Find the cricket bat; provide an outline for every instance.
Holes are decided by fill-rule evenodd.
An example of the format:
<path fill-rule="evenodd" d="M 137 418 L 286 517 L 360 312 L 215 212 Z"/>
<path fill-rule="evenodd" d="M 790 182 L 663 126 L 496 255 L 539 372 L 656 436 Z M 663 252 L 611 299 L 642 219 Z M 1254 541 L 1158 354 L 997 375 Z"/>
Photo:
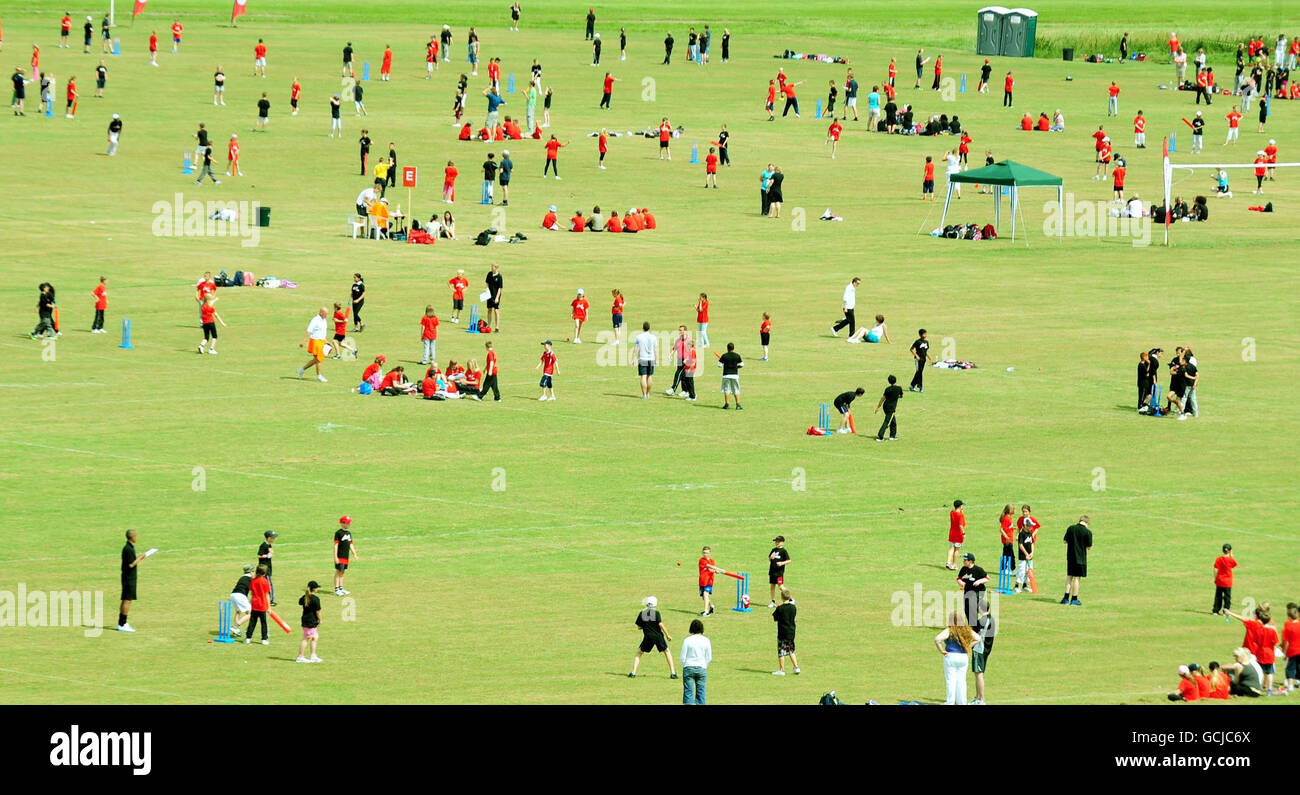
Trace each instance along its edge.
<path fill-rule="evenodd" d="M 1033 568 L 1028 568 L 1027 570 L 1030 588 L 1031 593 L 1035 595 L 1039 593 Z"/>
<path fill-rule="evenodd" d="M 1182 121 L 1190 127 L 1194 128 L 1193 124 L 1186 117 L 1182 117 Z"/>
<path fill-rule="evenodd" d="M 292 632 L 289 626 L 274 610 L 268 610 L 267 613 L 270 618 L 286 633 Z"/>

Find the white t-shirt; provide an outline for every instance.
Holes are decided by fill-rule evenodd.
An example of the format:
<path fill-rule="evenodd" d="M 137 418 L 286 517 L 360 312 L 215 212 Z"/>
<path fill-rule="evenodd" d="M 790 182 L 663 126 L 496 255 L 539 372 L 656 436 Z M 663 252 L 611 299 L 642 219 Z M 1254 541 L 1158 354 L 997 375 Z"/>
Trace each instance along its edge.
<path fill-rule="evenodd" d="M 1139 218 L 1144 216 L 1144 206 L 1140 199 L 1134 198 L 1128 204 L 1127 211 L 1128 217 Z"/>
<path fill-rule="evenodd" d="M 311 319 L 307 331 L 308 337 L 313 340 L 325 340 L 327 335 L 327 320 L 318 314 Z"/>
<path fill-rule="evenodd" d="M 947 163 L 947 167 L 946 171 L 949 176 L 960 172 L 960 163 L 957 155 L 950 153 L 946 155 Z"/>
<path fill-rule="evenodd" d="M 856 288 L 851 282 L 845 287 L 842 300 L 844 309 L 855 309 L 856 297 Z"/>
<path fill-rule="evenodd" d="M 368 187 L 359 194 L 356 201 L 356 205 L 366 206 L 378 198 L 378 194 L 373 187 Z"/>
<path fill-rule="evenodd" d="M 707 668 L 712 658 L 711 643 L 707 637 L 702 634 L 692 634 L 683 640 L 680 659 L 683 668 L 689 666 Z"/>
<path fill-rule="evenodd" d="M 653 362 L 657 360 L 657 337 L 647 331 L 643 331 L 634 338 L 634 343 L 637 350 L 638 358 L 638 362 Z"/>

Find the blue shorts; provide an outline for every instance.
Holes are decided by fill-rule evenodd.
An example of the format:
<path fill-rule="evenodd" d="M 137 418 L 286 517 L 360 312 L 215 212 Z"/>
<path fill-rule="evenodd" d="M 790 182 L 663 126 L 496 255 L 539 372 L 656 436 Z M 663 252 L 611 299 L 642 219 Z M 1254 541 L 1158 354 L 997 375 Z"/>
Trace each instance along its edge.
<path fill-rule="evenodd" d="M 623 314 L 613 314 L 612 317 L 612 324 L 615 329 L 623 327 Z"/>
<path fill-rule="evenodd" d="M 638 375 L 644 376 L 653 375 L 654 371 L 654 362 L 638 362 Z"/>
<path fill-rule="evenodd" d="M 1300 679 L 1300 656 L 1287 657 L 1286 668 L 1286 675 L 1288 679 Z"/>
<path fill-rule="evenodd" d="M 547 374 L 542 376 L 539 384 L 541 388 L 552 388 L 552 375 Z"/>
<path fill-rule="evenodd" d="M 707 593 L 712 595 L 713 591 L 713 585 L 708 585 L 706 586 L 699 586 L 700 597 Z"/>
<path fill-rule="evenodd" d="M 1275 674 L 1275 663 L 1259 663 L 1261 670 L 1264 674 Z"/>
<path fill-rule="evenodd" d="M 872 343 L 877 343 L 880 341 L 880 337 L 872 332 L 868 332 L 865 338 L 867 342 Z"/>

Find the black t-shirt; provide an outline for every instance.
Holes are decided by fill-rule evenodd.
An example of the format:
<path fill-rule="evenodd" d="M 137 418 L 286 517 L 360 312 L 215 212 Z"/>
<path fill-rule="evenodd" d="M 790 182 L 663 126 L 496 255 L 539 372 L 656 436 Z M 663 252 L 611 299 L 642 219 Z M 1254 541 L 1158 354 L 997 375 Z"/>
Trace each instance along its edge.
<path fill-rule="evenodd" d="M 389 153 L 390 163 L 390 169 L 396 170 L 397 165 L 397 157 L 396 153 L 394 149 L 390 147 Z"/>
<path fill-rule="evenodd" d="M 495 180 L 496 172 L 498 168 L 498 164 L 493 160 L 488 160 L 483 163 L 484 180 L 490 182 Z"/>
<path fill-rule="evenodd" d="M 674 42 L 673 36 L 669 35 L 665 38 L 664 42 L 665 48 L 670 51 Z"/>
<path fill-rule="evenodd" d="M 340 118 L 340 107 L 341 103 L 331 98 L 331 112 L 332 118 L 336 119 Z"/>
<path fill-rule="evenodd" d="M 595 38 L 593 45 L 594 50 L 597 54 L 601 50 L 602 44 L 601 38 Z"/>
<path fill-rule="evenodd" d="M 769 576 L 783 576 L 783 571 L 785 567 L 777 565 L 780 563 L 791 559 L 787 550 L 783 547 L 774 547 L 769 553 Z M 778 555 L 775 559 L 770 558 L 772 554 Z"/>
<path fill-rule="evenodd" d="M 444 46 L 449 46 L 452 38 L 452 32 L 444 29 L 440 35 L 440 40 Z"/>
<path fill-rule="evenodd" d="M 1185 384 L 1190 384 L 1192 379 L 1197 376 L 1198 368 L 1189 362 L 1184 364 L 1181 370 L 1181 375 L 1183 376 Z"/>
<path fill-rule="evenodd" d="M 915 59 L 915 66 L 918 73 L 922 70 L 923 62 L 922 54 L 918 53 Z"/>
<path fill-rule="evenodd" d="M 828 97 L 830 101 L 834 101 L 838 95 L 838 90 L 836 86 L 833 85 L 829 87 Z"/>
<path fill-rule="evenodd" d="M 723 149 L 727 148 L 727 144 L 729 137 L 729 132 L 724 130 L 719 132 L 717 138 L 719 147 Z"/>
<path fill-rule="evenodd" d="M 239 578 L 239 582 L 235 583 L 235 587 L 230 589 L 230 593 L 241 593 L 245 596 L 248 596 L 248 584 L 253 581 L 253 575 L 249 574 L 245 574 L 244 576 Z"/>
<path fill-rule="evenodd" d="M 991 65 L 986 64 L 981 67 L 981 81 L 987 83 L 989 80 L 991 73 Z"/>
<path fill-rule="evenodd" d="M 837 407 L 848 406 L 856 399 L 857 395 L 855 391 L 847 391 L 837 396 L 832 403 Z"/>
<path fill-rule="evenodd" d="M 123 581 L 128 582 L 135 582 L 138 569 L 132 566 L 136 559 L 137 555 L 133 543 L 128 541 L 124 546 L 122 550 L 121 561 L 121 576 Z"/>
<path fill-rule="evenodd" d="M 738 375 L 739 368 L 743 365 L 742 358 L 737 352 L 729 351 L 721 356 L 718 361 L 723 365 L 723 376 L 732 375 Z"/>
<path fill-rule="evenodd" d="M 304 628 L 314 628 L 319 626 L 320 622 L 318 613 L 321 609 L 321 604 L 318 596 L 305 594 L 297 601 L 303 607 L 300 625 Z"/>
<path fill-rule="evenodd" d="M 224 72 L 220 71 L 214 72 L 214 84 L 217 86 L 221 86 L 224 84 L 225 78 Z"/>
<path fill-rule="evenodd" d="M 638 613 L 635 623 L 643 632 L 644 637 L 651 640 L 658 639 L 662 639 L 663 635 L 659 626 L 662 620 L 662 616 L 657 609 L 647 607 Z"/>
<path fill-rule="evenodd" d="M 353 49 L 351 46 L 346 46 L 343 50 L 343 62 L 348 63 L 352 61 Z"/>
<path fill-rule="evenodd" d="M 120 119 L 113 119 L 110 123 L 108 129 L 110 133 L 118 133 L 122 130 L 123 124 Z"/>
<path fill-rule="evenodd" d="M 1024 548 L 1024 554 L 1033 554 L 1034 536 L 1033 531 L 1027 530 L 1020 530 L 1017 537 L 1018 545 Z"/>
<path fill-rule="evenodd" d="M 97 80 L 102 82 L 106 80 L 106 74 L 107 70 L 105 65 L 101 65 L 96 68 Z"/>
<path fill-rule="evenodd" d="M 93 25 L 90 21 L 86 21 L 83 26 L 85 40 L 88 44 L 91 39 L 93 34 Z"/>
<path fill-rule="evenodd" d="M 1193 135 L 1198 135 L 1202 134 L 1205 123 L 1203 117 L 1197 117 L 1192 120 Z"/>
<path fill-rule="evenodd" d="M 903 395 L 902 387 L 896 384 L 888 386 L 884 391 L 883 396 L 884 400 L 883 409 L 886 413 L 895 413 L 898 401 Z"/>
<path fill-rule="evenodd" d="M 258 106 L 259 116 L 264 118 L 268 116 L 269 113 L 270 103 L 268 99 L 264 98 L 258 101 Z"/>
<path fill-rule="evenodd" d="M 490 293 L 491 297 L 495 299 L 497 295 L 501 290 L 503 286 L 503 279 L 500 273 L 494 274 L 490 272 L 485 279 L 485 283 Z"/>
<path fill-rule="evenodd" d="M 354 87 L 353 93 L 355 102 L 363 102 L 364 90 L 361 84 L 357 83 Z"/>
<path fill-rule="evenodd" d="M 697 34 L 691 32 L 688 36 L 688 46 L 693 46 L 697 44 L 698 38 Z"/>
<path fill-rule="evenodd" d="M 910 350 L 915 354 L 917 358 L 923 361 L 927 359 L 930 343 L 927 339 L 919 338 L 910 346 Z"/>
<path fill-rule="evenodd" d="M 982 583 L 975 584 L 978 580 L 987 579 L 987 574 L 979 565 L 974 565 L 968 568 L 962 568 L 959 573 L 958 579 L 964 583 L 964 590 L 966 593 L 975 592 L 982 592 L 986 590 L 986 585 Z"/>
<path fill-rule="evenodd" d="M 352 537 L 349 530 L 340 528 L 335 534 L 334 539 L 336 543 L 336 550 L 335 554 L 337 558 L 346 560 L 350 559 L 352 542 Z"/>
<path fill-rule="evenodd" d="M 625 50 L 627 38 L 626 34 L 621 32 L 620 35 L 620 48 Z"/>
<path fill-rule="evenodd" d="M 38 302 L 38 312 L 40 316 L 47 317 L 52 316 L 54 307 L 56 303 L 52 292 L 42 292 L 39 297 Z"/>
<path fill-rule="evenodd" d="M 372 143 L 371 139 L 367 136 L 363 136 L 359 139 L 360 151 L 364 154 L 369 153 Z"/>
<path fill-rule="evenodd" d="M 204 165 L 210 166 L 212 163 L 212 148 L 209 146 L 205 146 L 203 150 L 204 160 Z"/>
<path fill-rule="evenodd" d="M 1064 539 L 1067 546 L 1067 555 L 1069 562 L 1079 564 L 1086 564 L 1088 548 L 1092 545 L 1092 532 L 1086 525 L 1076 524 L 1068 527 Z"/>
<path fill-rule="evenodd" d="M 201 147 L 206 147 L 210 145 L 209 138 L 209 132 L 205 129 L 198 129 L 197 134 L 198 145 Z"/>
<path fill-rule="evenodd" d="M 796 633 L 796 620 L 797 608 L 793 602 L 784 602 L 773 611 L 773 620 L 777 623 L 778 631 L 778 640 L 794 641 Z"/>
<path fill-rule="evenodd" d="M 1169 364 L 1170 374 L 1169 390 L 1177 394 L 1181 394 L 1184 387 L 1184 376 L 1177 360 Z"/>
<path fill-rule="evenodd" d="M 971 628 L 975 631 L 978 640 L 982 640 L 983 650 L 983 654 L 987 655 L 991 652 L 997 631 L 997 623 L 991 614 L 986 614 L 978 617 L 975 626 Z"/>
<path fill-rule="evenodd" d="M 363 280 L 356 280 L 351 287 L 351 299 L 353 303 L 355 303 L 362 299 L 365 293 L 365 285 Z"/>
<path fill-rule="evenodd" d="M 259 564 L 265 566 L 267 575 L 270 576 L 272 573 L 272 559 L 271 557 L 273 548 L 271 543 L 264 541 L 259 547 L 258 552 Z"/>

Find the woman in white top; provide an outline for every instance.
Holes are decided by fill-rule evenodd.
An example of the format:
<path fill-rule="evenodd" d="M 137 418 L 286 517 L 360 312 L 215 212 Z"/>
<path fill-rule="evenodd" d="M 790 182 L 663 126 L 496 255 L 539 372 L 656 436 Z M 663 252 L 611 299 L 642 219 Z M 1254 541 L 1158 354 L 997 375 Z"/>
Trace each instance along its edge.
<path fill-rule="evenodd" d="M 885 343 L 892 344 L 892 340 L 889 337 L 885 321 L 885 317 L 881 314 L 875 316 L 875 325 L 869 329 L 865 327 L 859 329 L 846 340 L 850 343 L 859 344 L 864 340 L 869 343 L 879 343 L 882 339 Z"/>
<path fill-rule="evenodd" d="M 705 635 L 703 622 L 695 618 L 690 625 L 689 634 L 682 644 L 680 659 L 682 665 L 683 693 L 683 704 L 706 705 L 707 668 L 712 658 L 711 643 Z"/>
<path fill-rule="evenodd" d="M 956 197 L 960 200 L 961 194 L 960 183 L 954 183 L 952 177 L 960 172 L 960 164 L 959 157 L 955 150 L 950 150 L 945 156 L 947 162 L 946 175 Z"/>
<path fill-rule="evenodd" d="M 1065 130 L 1065 123 L 1063 114 L 1061 110 L 1057 109 L 1054 113 L 1052 123 L 1048 131 L 1053 131 L 1060 132 Z"/>

